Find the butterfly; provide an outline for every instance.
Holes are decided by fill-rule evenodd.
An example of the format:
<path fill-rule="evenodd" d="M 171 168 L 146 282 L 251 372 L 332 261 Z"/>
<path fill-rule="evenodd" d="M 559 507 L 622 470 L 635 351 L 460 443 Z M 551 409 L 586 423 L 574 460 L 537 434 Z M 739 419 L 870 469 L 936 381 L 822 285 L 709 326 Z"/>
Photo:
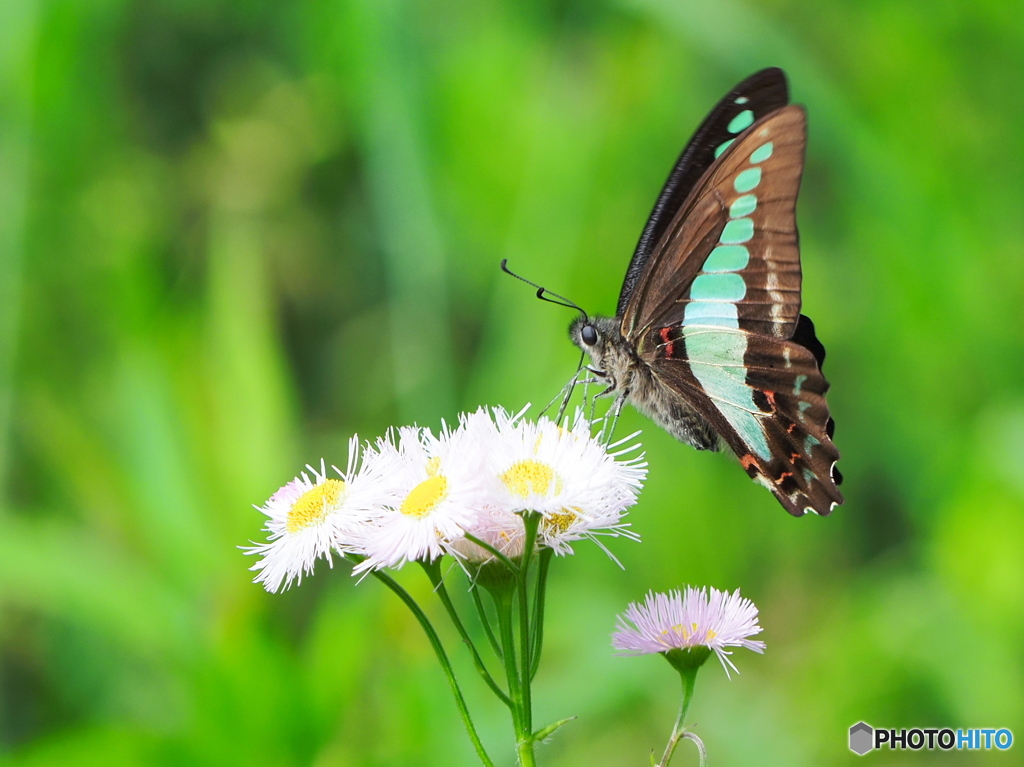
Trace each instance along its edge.
<path fill-rule="evenodd" d="M 829 385 L 820 370 L 826 353 L 809 318 L 801 314 L 801 270 L 795 212 L 806 147 L 806 113 L 800 105 L 788 105 L 788 86 L 782 69 L 769 68 L 752 75 L 727 94 L 707 116 L 677 160 L 645 226 L 621 287 L 616 317 L 579 317 L 569 329 L 573 342 L 590 355 L 592 373 L 608 387 L 603 393 L 630 403 L 678 439 L 700 450 L 731 449 L 748 475 L 771 491 L 786 510 L 797 517 L 809 511 L 827 516 L 842 501 L 833 423 L 825 398 Z"/>

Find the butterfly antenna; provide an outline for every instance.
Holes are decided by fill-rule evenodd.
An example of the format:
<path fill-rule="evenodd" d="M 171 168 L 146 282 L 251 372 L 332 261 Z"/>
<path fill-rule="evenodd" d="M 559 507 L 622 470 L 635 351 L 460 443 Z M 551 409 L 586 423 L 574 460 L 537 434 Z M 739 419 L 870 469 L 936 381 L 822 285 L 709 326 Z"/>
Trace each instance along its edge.
<path fill-rule="evenodd" d="M 587 313 L 579 306 L 570 300 L 543 287 L 533 282 L 510 270 L 507 266 L 507 259 L 502 259 L 500 266 L 503 272 L 515 278 L 528 284 L 538 289 L 536 295 L 539 299 L 579 311 L 585 319 L 589 319 Z"/>

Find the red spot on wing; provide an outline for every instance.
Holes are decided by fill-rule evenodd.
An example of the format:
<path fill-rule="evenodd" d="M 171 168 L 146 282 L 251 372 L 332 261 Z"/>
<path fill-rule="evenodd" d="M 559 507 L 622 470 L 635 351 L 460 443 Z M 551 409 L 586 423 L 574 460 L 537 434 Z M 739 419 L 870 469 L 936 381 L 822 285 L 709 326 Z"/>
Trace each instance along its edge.
<path fill-rule="evenodd" d="M 774 480 L 776 484 L 781 484 L 788 478 L 793 476 L 793 472 L 782 472 L 779 477 Z"/>
<path fill-rule="evenodd" d="M 741 464 L 749 476 L 753 477 L 760 473 L 753 455 L 748 453 L 743 456 L 740 459 Z"/>
<path fill-rule="evenodd" d="M 775 392 L 770 390 L 764 390 L 764 393 L 773 411 L 777 409 L 775 398 Z"/>
<path fill-rule="evenodd" d="M 672 331 L 672 327 L 663 327 L 659 334 L 665 345 L 665 356 L 671 359 L 674 355 L 674 341 L 669 337 Z"/>

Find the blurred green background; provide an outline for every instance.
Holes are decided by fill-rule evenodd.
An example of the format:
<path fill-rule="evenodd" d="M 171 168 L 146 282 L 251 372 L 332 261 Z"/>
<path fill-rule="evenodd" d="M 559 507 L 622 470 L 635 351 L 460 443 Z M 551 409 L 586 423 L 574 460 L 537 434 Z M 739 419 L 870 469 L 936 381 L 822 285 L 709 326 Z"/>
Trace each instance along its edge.
<path fill-rule="evenodd" d="M 335 566 L 281 596 L 254 586 L 238 546 L 261 538 L 259 504 L 307 461 L 343 461 L 346 438 L 414 421 L 433 426 L 479 404 L 547 403 L 579 359 L 565 336 L 571 313 L 543 304 L 498 271 L 499 259 L 594 311 L 611 312 L 628 259 L 654 197 L 684 141 L 723 92 L 761 66 L 781 65 L 810 116 L 810 142 L 800 210 L 805 308 L 824 341 L 848 503 L 829 518 L 792 519 L 729 459 L 684 448 L 630 412 L 623 427 L 644 429 L 651 479 L 631 518 L 644 543 L 612 542 L 625 573 L 589 544 L 553 571 L 547 650 L 536 690 L 538 722 L 579 715 L 539 752 L 542 765 L 639 765 L 664 744 L 676 709 L 678 681 L 660 658 L 613 658 L 608 641 L 615 614 L 646 591 L 689 583 L 741 589 L 761 607 L 767 654 L 737 653 L 741 675 L 730 681 L 712 665 L 700 676 L 692 716 L 716 764 L 807 765 L 852 763 L 846 728 L 862 719 L 878 726 L 1012 727 L 1024 739 L 1024 119 L 1024 14 L 1015 2 L 880 0 L 844 3 L 633 0 L 311 1 L 3 0 L 0 16 L 0 765 L 473 765 L 474 757 L 423 635 L 394 597 Z M 510 724 L 450 641 L 486 741 L 502 765 L 512 765 Z M 948 754 L 944 764 L 1018 760 L 1020 743 L 1006 754 Z M 875 764 L 930 763 L 936 755 L 873 754 Z M 423 576 L 410 569 L 400 579 L 433 607 Z"/>

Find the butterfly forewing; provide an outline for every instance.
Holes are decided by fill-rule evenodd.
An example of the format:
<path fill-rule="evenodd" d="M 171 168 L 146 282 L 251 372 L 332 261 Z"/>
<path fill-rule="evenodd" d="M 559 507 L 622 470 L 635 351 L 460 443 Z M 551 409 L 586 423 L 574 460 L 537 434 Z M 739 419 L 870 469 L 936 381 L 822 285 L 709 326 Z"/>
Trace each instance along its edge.
<path fill-rule="evenodd" d="M 679 211 L 649 260 L 623 316 L 622 333 L 630 340 L 640 339 L 649 326 L 700 323 L 743 329 L 780 338 L 791 338 L 799 315 L 801 277 L 795 211 L 806 141 L 806 120 L 802 107 L 790 106 L 779 110 L 749 127 L 706 173 Z"/>
<path fill-rule="evenodd" d="M 694 187 L 716 158 L 723 154 L 739 135 L 754 122 L 788 104 L 788 89 L 784 73 L 779 68 L 769 68 L 756 73 L 739 84 L 717 104 L 694 134 L 677 160 L 659 196 L 641 235 L 626 275 L 620 294 L 617 313 L 621 316 L 649 257 Z"/>

